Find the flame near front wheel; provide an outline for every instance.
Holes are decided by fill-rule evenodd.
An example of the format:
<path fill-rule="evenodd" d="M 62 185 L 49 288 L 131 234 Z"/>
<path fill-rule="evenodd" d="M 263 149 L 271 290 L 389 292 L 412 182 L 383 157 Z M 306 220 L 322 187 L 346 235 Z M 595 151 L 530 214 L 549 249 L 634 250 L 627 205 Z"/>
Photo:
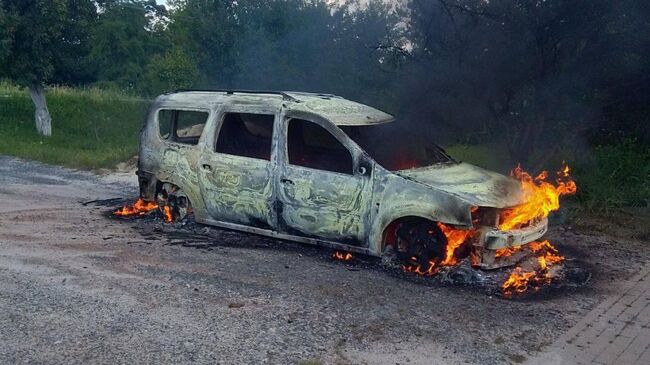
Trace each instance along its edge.
<path fill-rule="evenodd" d="M 545 171 L 533 178 L 519 166 L 511 171 L 511 175 L 520 182 L 526 201 L 522 205 L 502 211 L 499 215 L 498 229 L 505 231 L 521 228 L 546 218 L 550 212 L 560 209 L 559 196 L 577 193 L 576 183 L 569 176 L 570 168 L 565 164 L 562 169 L 556 173 L 557 177 L 554 183 L 547 180 L 549 174 Z M 527 243 L 527 247 L 533 255 L 527 261 L 527 267 L 517 266 L 500 288 L 505 296 L 510 297 L 532 291 L 536 291 L 552 282 L 554 266 L 564 261 L 564 257 L 547 241 Z M 428 265 L 416 264 L 404 265 L 403 269 L 407 272 L 414 272 L 419 275 L 430 276 L 437 274 L 440 267 L 457 265 L 464 258 L 458 255 L 466 250 L 461 249 L 470 245 L 471 239 L 478 233 L 475 229 L 465 230 L 439 223 L 437 225 L 446 238 L 445 256 L 439 260 L 430 260 Z M 495 257 L 502 259 L 508 257 L 522 250 L 522 246 L 497 250 Z M 419 262 L 417 257 L 412 257 L 411 262 Z"/>

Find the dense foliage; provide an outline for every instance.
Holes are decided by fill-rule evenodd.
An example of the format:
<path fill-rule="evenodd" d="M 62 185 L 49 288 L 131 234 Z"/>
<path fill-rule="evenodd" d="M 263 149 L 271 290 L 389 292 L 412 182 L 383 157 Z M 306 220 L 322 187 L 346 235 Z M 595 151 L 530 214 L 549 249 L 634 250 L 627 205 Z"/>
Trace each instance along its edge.
<path fill-rule="evenodd" d="M 82 1 L 56 0 L 0 0 L 0 76 L 8 77 L 18 83 L 26 85 L 49 82 L 62 83 L 76 83 L 87 71 L 88 63 L 86 59 L 90 45 L 90 32 L 96 17 L 96 9 L 91 0 Z"/>

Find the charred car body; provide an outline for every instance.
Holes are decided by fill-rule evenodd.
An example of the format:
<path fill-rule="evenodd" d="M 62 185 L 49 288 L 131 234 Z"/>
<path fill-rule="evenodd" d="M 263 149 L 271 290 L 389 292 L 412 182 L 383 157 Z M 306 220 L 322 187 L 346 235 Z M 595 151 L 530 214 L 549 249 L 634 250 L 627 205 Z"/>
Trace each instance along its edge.
<path fill-rule="evenodd" d="M 166 208 L 177 219 L 182 219 L 191 209 L 197 222 L 205 224 L 378 256 L 389 254 L 424 262 L 432 259 L 443 260 L 448 241 L 442 227 L 475 232 L 468 240 L 474 264 L 485 268 L 503 266 L 495 255 L 498 249 L 521 246 L 540 237 L 546 232 L 547 222 L 544 218 L 523 228 L 507 231 L 498 230 L 499 211 L 523 203 L 518 180 L 451 159 L 437 146 L 425 151 L 417 167 L 404 169 L 380 161 L 368 151 L 378 142 L 360 137 L 366 129 L 393 122 L 392 116 L 373 108 L 332 95 L 284 92 L 210 91 L 179 91 L 159 96 L 152 105 L 141 135 L 138 172 L 141 196 Z"/>

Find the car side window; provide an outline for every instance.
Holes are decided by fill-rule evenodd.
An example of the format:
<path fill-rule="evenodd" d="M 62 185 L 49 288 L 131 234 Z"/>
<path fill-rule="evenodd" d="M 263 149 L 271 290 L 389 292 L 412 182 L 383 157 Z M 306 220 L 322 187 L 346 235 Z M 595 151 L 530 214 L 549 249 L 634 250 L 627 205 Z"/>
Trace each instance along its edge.
<path fill-rule="evenodd" d="M 163 109 L 158 111 L 158 123 L 160 136 L 164 139 L 183 144 L 193 145 L 197 145 L 209 115 L 209 112 L 199 111 L 167 109 Z"/>
<path fill-rule="evenodd" d="M 301 166 L 315 169 L 347 174 L 353 174 L 353 163 L 352 156 L 348 149 L 328 131 L 324 128 L 317 124 L 306 120 L 298 119 L 290 119 L 288 124 L 287 147 L 289 164 Z"/>
<path fill-rule="evenodd" d="M 223 119 L 222 124 L 217 137 L 215 148 L 215 152 L 245 157 L 265 160 L 269 161 L 271 157 L 271 152 L 273 129 L 275 116 L 270 114 L 232 113 L 225 113 Z"/>

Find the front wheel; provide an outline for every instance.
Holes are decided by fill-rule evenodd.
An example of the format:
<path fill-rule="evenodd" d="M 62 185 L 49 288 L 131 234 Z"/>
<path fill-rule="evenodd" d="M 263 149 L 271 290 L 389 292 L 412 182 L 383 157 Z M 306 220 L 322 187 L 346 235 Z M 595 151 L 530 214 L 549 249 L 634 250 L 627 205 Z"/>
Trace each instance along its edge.
<path fill-rule="evenodd" d="M 407 222 L 401 223 L 396 230 L 396 255 L 399 260 L 410 265 L 416 265 L 420 268 L 430 268 L 437 265 L 445 258 L 446 252 L 447 241 L 446 237 L 434 221 L 423 221 Z"/>

